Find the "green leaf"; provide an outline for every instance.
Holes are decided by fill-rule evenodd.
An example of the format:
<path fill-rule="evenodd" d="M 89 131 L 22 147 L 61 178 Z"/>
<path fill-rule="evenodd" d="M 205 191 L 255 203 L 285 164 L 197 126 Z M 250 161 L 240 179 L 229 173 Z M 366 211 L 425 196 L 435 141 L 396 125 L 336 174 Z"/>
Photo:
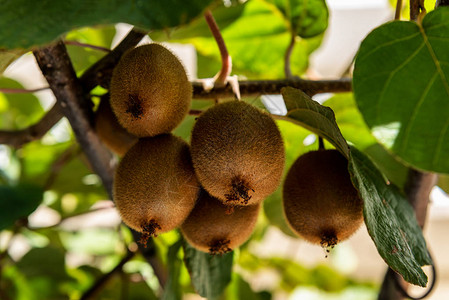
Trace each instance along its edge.
<path fill-rule="evenodd" d="M 49 176 L 48 174 L 52 164 L 60 157 L 63 152 L 73 145 L 71 142 L 59 143 L 51 145 L 46 145 L 39 141 L 35 141 L 27 144 L 19 151 L 19 157 L 21 164 L 21 181 L 31 182 L 37 185 L 44 186 L 47 181 Z"/>
<path fill-rule="evenodd" d="M 403 164 L 382 146 L 378 143 L 365 123 L 361 114 L 357 107 L 352 93 L 341 93 L 334 96 L 323 103 L 325 105 L 330 107 L 334 112 L 339 127 L 346 140 L 369 156 L 383 174 L 392 182 L 401 188 L 403 187 L 408 173 L 408 168 Z"/>
<path fill-rule="evenodd" d="M 380 255 L 391 268 L 403 276 L 406 281 L 421 286 L 425 286 L 427 282 L 427 277 L 420 266 L 432 264 L 421 229 L 417 223 L 413 209 L 408 203 L 406 199 L 394 185 L 389 185 L 385 182 L 384 178 L 371 161 L 360 151 L 352 146 L 349 162 L 349 169 L 352 180 L 364 202 L 364 220 L 369 233 L 375 244 Z"/>
<path fill-rule="evenodd" d="M 26 299 L 67 299 L 67 294 L 65 288 L 63 287 L 72 284 L 74 280 L 66 273 L 65 258 L 65 254 L 61 249 L 53 247 L 47 247 L 43 248 L 33 248 L 27 253 L 22 258 L 16 265 L 22 275 L 23 274 L 26 280 L 26 285 L 32 290 L 32 297 Z"/>
<path fill-rule="evenodd" d="M 59 196 L 63 196 L 65 194 L 72 194 L 79 198 L 75 211 L 70 212 L 73 213 L 82 212 L 88 210 L 97 200 L 109 199 L 106 193 L 99 177 L 90 170 L 83 160 L 79 155 L 74 158 L 66 162 L 55 176 L 56 176 L 50 187 L 51 190 L 56 192 Z"/>
<path fill-rule="evenodd" d="M 166 41 L 170 39 L 174 40 L 181 39 L 186 39 L 198 37 L 211 37 L 211 31 L 204 18 L 197 18 L 188 24 L 188 25 L 176 28 L 172 28 L 170 31 L 164 30 L 154 31 L 149 34 L 152 40 L 159 41 Z M 239 18 L 242 14 L 245 6 L 239 3 L 239 4 L 228 7 L 222 3 L 218 7 L 211 9 L 214 19 L 221 31 L 225 30 L 230 25 Z"/>
<path fill-rule="evenodd" d="M 157 300 L 159 299 L 155 294 L 153 290 L 148 286 L 146 282 L 142 281 L 135 282 L 131 281 L 129 281 L 129 293 L 125 299 L 134 300 L 139 300 L 143 299 L 148 300 Z M 114 299 L 117 295 L 117 290 L 116 293 L 112 294 L 110 299 Z M 121 283 L 123 286 L 123 279 L 121 278 L 117 278 L 119 279 L 117 283 Z"/>
<path fill-rule="evenodd" d="M 169 277 L 167 282 L 164 288 L 164 292 L 162 296 L 162 300 L 177 300 L 182 299 L 182 292 L 179 280 L 181 271 L 182 261 L 179 256 L 179 254 L 183 241 L 179 239 L 176 243 L 169 247 L 167 258 L 168 269 Z"/>
<path fill-rule="evenodd" d="M 210 4 L 213 0 L 195 0 L 189 1 L 169 0 L 163 1 L 153 0 L 143 1 L 101 0 L 93 1 L 81 0 L 54 1 L 0 0 L 0 44 L 0 48 L 12 49 L 17 48 L 27 48 L 48 43 L 65 33 L 76 28 L 105 24 L 113 24 L 121 22 L 128 23 L 147 30 L 168 28 L 185 24 L 200 14 L 206 6 Z"/>
<path fill-rule="evenodd" d="M 270 0 L 270 2 L 274 3 L 289 23 L 291 32 L 303 38 L 307 38 L 314 37 L 324 32 L 327 28 L 329 15 L 326 3 L 324 0 Z"/>
<path fill-rule="evenodd" d="M 2 278 L 3 284 L 2 282 L 3 287 L 2 287 L 10 299 L 23 300 L 28 300 L 35 299 L 36 295 L 32 287 L 23 274 L 21 274 L 16 265 L 11 265 L 5 264 L 2 270 Z"/>
<path fill-rule="evenodd" d="M 83 28 L 69 32 L 66 36 L 66 40 L 87 44 L 110 49 L 114 37 L 116 33 L 115 26 L 99 26 L 101 27 L 89 28 Z M 73 66 L 77 73 L 81 73 L 105 55 L 105 52 L 100 50 L 81 46 L 69 44 L 66 46 Z"/>
<path fill-rule="evenodd" d="M 272 298 L 270 293 L 266 292 L 267 291 L 257 292 L 257 293 L 252 290 L 250 285 L 239 275 L 236 273 L 233 274 L 232 282 L 226 290 L 226 300 L 242 300 L 240 299 L 249 300 L 269 300 Z"/>
<path fill-rule="evenodd" d="M 233 73 L 253 78 L 276 79 L 284 77 L 284 58 L 285 52 L 290 42 L 291 36 L 287 23 L 275 6 L 263 0 L 251 0 L 242 5 L 243 11 L 236 20 L 228 21 L 227 27 L 220 29 L 229 53 L 233 58 Z M 220 69 L 220 54 L 215 41 L 210 33 L 193 38 L 185 38 L 173 32 L 173 38 L 178 42 L 193 44 L 196 48 L 198 57 L 198 77 L 213 77 Z M 291 57 L 292 74 L 301 74 L 306 71 L 308 64 L 308 57 L 320 44 L 322 40 L 322 35 L 307 40 L 303 39 L 299 40 L 293 50 Z"/>
<path fill-rule="evenodd" d="M 373 134 L 383 145 L 409 164 L 419 169 L 445 173 L 449 173 L 449 160 L 447 156 L 449 149 L 449 79 L 449 22 L 449 8 L 440 8 L 426 15 L 421 25 L 417 23 L 396 21 L 381 26 L 370 33 L 361 45 L 355 62 L 354 81 L 354 92 L 358 106 Z"/>
<path fill-rule="evenodd" d="M 0 49 L 0 74 L 1 76 L 6 69 L 12 62 L 18 58 L 23 54 L 24 54 L 24 51 L 20 50 L 4 50 Z"/>
<path fill-rule="evenodd" d="M 12 186 L 0 185 L 0 231 L 13 225 L 15 221 L 21 218 L 25 218 L 35 210 L 41 202 L 43 198 L 43 191 L 39 186 L 22 184 L 17 186 Z"/>
<path fill-rule="evenodd" d="M 357 107 L 352 93 L 341 93 L 335 95 L 322 104 L 329 107 L 333 110 L 338 125 L 342 133 L 346 140 L 354 145 L 359 149 L 364 149 L 377 143 L 376 139 L 372 135 L 361 114 Z"/>
<path fill-rule="evenodd" d="M 44 111 L 37 97 L 29 93 L 16 93 L 6 94 L 0 93 L 0 118 L 0 125 L 2 129 L 22 129 L 36 122 L 44 115 Z M 23 89 L 24 87 L 18 82 L 12 79 L 5 77 L 0 77 L 0 87 L 2 88 Z"/>
<path fill-rule="evenodd" d="M 224 290 L 231 280 L 233 257 L 233 252 L 230 252 L 221 256 L 208 254 L 197 250 L 191 246 L 186 241 L 183 244 L 185 264 L 191 277 L 192 284 L 199 295 L 211 300 L 216 299 L 222 294 Z"/>
<path fill-rule="evenodd" d="M 438 178 L 438 185 L 445 193 L 449 193 L 449 176 L 447 175 L 439 175 Z"/>
<path fill-rule="evenodd" d="M 66 280 L 70 278 L 66 272 L 65 267 L 65 253 L 58 248 L 50 247 L 46 247 L 44 248 L 34 248 L 27 253 L 17 264 L 17 266 L 24 275 L 30 278 L 33 277 L 40 277 L 38 276 L 46 277 L 58 282 Z"/>
<path fill-rule="evenodd" d="M 401 189 L 403 189 L 408 175 L 409 168 L 402 163 L 389 152 L 379 143 L 376 143 L 366 148 L 363 152 L 369 156 L 369 157 L 383 174 L 392 182 Z"/>
<path fill-rule="evenodd" d="M 288 112 L 285 119 L 297 124 L 313 132 L 326 139 L 342 153 L 345 157 L 349 158 L 349 148 L 337 125 L 333 111 L 328 107 L 320 105 L 319 103 L 313 100 L 307 95 L 301 91 L 290 87 L 286 87 L 281 90 Z"/>

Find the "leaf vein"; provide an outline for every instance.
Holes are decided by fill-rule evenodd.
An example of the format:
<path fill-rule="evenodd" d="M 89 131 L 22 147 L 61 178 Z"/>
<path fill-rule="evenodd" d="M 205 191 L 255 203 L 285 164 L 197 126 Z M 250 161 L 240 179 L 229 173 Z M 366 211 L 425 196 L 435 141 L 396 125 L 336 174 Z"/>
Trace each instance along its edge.
<path fill-rule="evenodd" d="M 381 91 L 378 103 L 377 104 L 377 113 L 376 118 L 378 123 L 379 122 L 381 115 L 381 109 L 383 106 L 382 104 L 385 97 L 384 98 L 387 89 L 396 73 L 409 63 L 421 50 L 425 45 L 425 43 L 423 42 L 404 62 L 399 65 L 394 69 L 391 72 Z"/>
<path fill-rule="evenodd" d="M 415 105 L 408 122 L 407 121 L 407 126 L 405 129 L 404 137 L 403 139 L 401 152 L 404 153 L 406 149 L 410 135 L 412 126 L 415 121 L 416 121 L 416 117 L 424 101 L 435 81 L 438 76 L 438 72 L 435 72 L 432 76 L 422 93 L 416 105 Z"/>
<path fill-rule="evenodd" d="M 438 73 L 440 77 L 446 92 L 447 93 L 449 99 L 449 85 L 445 75 L 441 67 L 440 63 L 424 29 L 421 25 L 420 27 L 420 31 L 423 37 L 424 41 L 433 60 Z M 436 148 L 435 149 L 435 154 L 432 161 L 432 165 L 436 165 L 435 164 L 438 159 L 440 155 L 445 138 L 445 134 L 442 134 L 438 139 Z M 444 128 L 443 133 L 447 132 L 448 126 L 449 128 L 449 124 L 447 121 Z M 446 23 L 441 23 L 440 26 L 445 24 Z M 428 27 L 427 30 L 429 29 Z"/>
<path fill-rule="evenodd" d="M 384 43 L 379 45 L 359 58 L 358 60 L 361 61 L 365 59 L 373 53 L 377 51 L 382 48 L 386 47 L 411 39 L 412 39 L 420 34 L 419 33 L 418 31 L 417 33 L 403 37 L 403 38 L 393 40 L 389 42 Z"/>

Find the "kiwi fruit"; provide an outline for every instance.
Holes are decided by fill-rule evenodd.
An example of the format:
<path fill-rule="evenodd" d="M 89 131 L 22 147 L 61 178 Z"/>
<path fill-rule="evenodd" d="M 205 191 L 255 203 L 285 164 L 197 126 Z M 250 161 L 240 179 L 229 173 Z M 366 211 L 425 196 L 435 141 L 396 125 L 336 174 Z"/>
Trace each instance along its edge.
<path fill-rule="evenodd" d="M 176 56 L 164 46 L 156 43 L 152 43 L 129 50 L 124 54 L 113 71 L 110 87 L 111 99 L 111 106 L 120 124 L 131 133 L 139 137 L 148 137 L 170 132 L 182 121 L 189 109 L 192 97 L 192 87 L 187 77 L 184 67 Z"/>
<path fill-rule="evenodd" d="M 351 182 L 347 159 L 336 150 L 323 150 L 309 152 L 299 157 L 290 168 L 286 177 L 283 188 L 283 206 L 286 219 L 292 230 L 301 237 L 312 243 L 320 245 L 328 251 L 338 243 L 350 237 L 361 225 L 363 221 L 363 203 Z"/>
<path fill-rule="evenodd" d="M 280 182 L 283 170 L 285 158 L 283 140 L 276 124 L 270 115 L 265 113 L 249 104 L 241 101 L 231 101 L 216 105 L 206 111 L 199 116 L 192 131 L 191 142 L 192 161 L 198 178 L 201 184 L 208 193 L 222 201 L 227 205 L 249 205 L 259 203 L 270 194 L 275 191 Z"/>
<path fill-rule="evenodd" d="M 97 134 L 102 142 L 111 150 L 119 156 L 123 156 L 137 141 L 137 137 L 131 134 L 118 123 L 117 119 L 110 106 L 109 99 L 109 94 L 105 94 L 107 95 L 102 96 L 100 103 L 95 113 L 95 129 Z"/>
<path fill-rule="evenodd" d="M 225 205 L 219 200 L 211 196 L 207 192 L 202 191 L 194 208 L 188 217 L 180 227 L 182 233 L 185 239 L 195 248 L 201 251 L 213 254 L 223 254 L 233 250 L 248 240 L 256 224 L 259 211 L 261 205 L 241 206 L 233 207 L 232 212 L 229 211 L 229 207 Z"/>
<path fill-rule="evenodd" d="M 127 152 L 118 165 L 115 175 L 113 189 L 113 194 L 116 206 L 125 224 L 137 231 L 142 233 L 142 243 L 145 243 L 147 238 L 176 228 L 185 220 L 194 206 L 199 193 L 199 185 L 192 166 L 188 144 L 181 139 L 170 134 L 165 134 L 150 138 L 142 138 Z"/>

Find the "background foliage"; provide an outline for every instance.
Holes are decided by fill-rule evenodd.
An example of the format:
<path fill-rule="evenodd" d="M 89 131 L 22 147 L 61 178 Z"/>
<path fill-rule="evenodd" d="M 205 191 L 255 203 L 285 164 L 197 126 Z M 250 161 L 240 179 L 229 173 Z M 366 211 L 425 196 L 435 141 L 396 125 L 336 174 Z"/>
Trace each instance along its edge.
<path fill-rule="evenodd" d="M 142 255 L 134 253 L 132 233 L 116 218 L 104 223 L 82 224 L 83 216 L 110 212 L 111 204 L 98 176 L 94 174 L 66 122 L 62 121 L 40 140 L 31 142 L 18 149 L 6 146 L 1 146 L 0 184 L 0 299 L 78 299 L 107 279 L 95 293 L 96 299 L 180 299 L 185 293 L 197 293 L 210 299 L 270 299 L 274 293 L 294 291 L 297 286 L 315 286 L 324 293 L 345 295 L 348 290 L 355 294 L 373 296 L 378 287 L 371 283 L 356 281 L 326 265 L 310 268 L 282 257 L 261 257 L 254 253 L 248 243 L 230 254 L 213 257 L 195 250 L 183 241 L 176 230 L 154 239 L 153 257 L 164 270 L 168 270 L 165 287 L 156 277 L 158 270 L 151 268 Z M 306 143 L 312 132 L 327 138 L 326 147 L 335 147 L 349 159 L 353 180 L 365 202 L 364 212 L 367 228 L 380 254 L 388 264 L 410 282 L 424 286 L 427 279 L 420 266 L 432 263 L 419 228 L 402 192 L 409 167 L 447 174 L 449 164 L 446 157 L 448 118 L 445 114 L 449 96 L 447 73 L 447 9 L 441 8 L 425 16 L 423 23 L 397 22 L 385 24 L 373 31 L 364 41 L 355 60 L 354 93 L 335 94 L 322 105 L 296 89 L 283 89 L 282 94 L 289 114 L 276 118 L 286 147 L 286 171 L 298 156 L 317 147 L 317 142 Z M 291 55 L 291 73 L 305 76 L 310 54 L 320 46 L 327 27 L 329 14 L 325 1 L 280 0 L 220 1 L 133 1 L 0 1 L 0 73 L 20 55 L 59 38 L 73 42 L 90 44 L 110 49 L 116 31 L 114 23 L 126 22 L 148 31 L 152 40 L 194 44 L 198 56 L 198 77 L 212 77 L 220 67 L 220 57 L 208 27 L 201 15 L 205 8 L 211 9 L 233 58 L 233 72 L 242 78 L 257 79 L 284 79 L 284 54 L 292 39 L 296 42 Z M 5 130 L 20 130 L 38 121 L 46 113 L 35 94 L 0 93 L 0 129 Z M 264 210 L 251 241 L 261 241 L 270 226 L 275 226 L 288 235 L 292 235 L 283 217 L 280 188 L 264 201 Z M 102 51 L 68 44 L 67 49 L 78 76 L 105 55 Z M 282 279 L 278 287 L 255 291 L 247 280 L 262 270 L 275 272 Z M 196 117 L 188 116 L 174 133 L 188 140 Z M 47 224 L 34 221 L 32 212 L 46 212 L 60 221 Z M 19 82 L 1 76 L 0 88 L 22 88 Z M 192 109 L 204 110 L 215 103 L 211 100 L 193 100 Z M 92 93 L 95 105 L 105 90 L 97 87 Z M 19 240 L 25 248 L 17 252 L 11 247 Z M 245 100 L 263 109 L 259 100 L 253 97 Z M 447 187 L 447 178 L 441 185 Z"/>

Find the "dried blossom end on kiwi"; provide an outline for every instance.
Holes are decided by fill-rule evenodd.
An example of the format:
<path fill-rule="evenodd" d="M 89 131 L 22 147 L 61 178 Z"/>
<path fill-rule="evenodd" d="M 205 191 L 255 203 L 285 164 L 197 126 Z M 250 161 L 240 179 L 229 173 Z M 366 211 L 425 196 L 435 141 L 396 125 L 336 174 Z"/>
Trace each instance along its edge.
<path fill-rule="evenodd" d="M 138 95 L 132 94 L 130 94 L 128 98 L 127 104 L 126 102 L 127 108 L 126 113 L 128 113 L 132 115 L 134 119 L 141 119 L 141 118 L 144 113 L 143 107 L 141 102 L 143 102 L 139 99 Z"/>
<path fill-rule="evenodd" d="M 339 242 L 337 236 L 336 238 L 335 232 L 331 231 L 327 231 L 323 233 L 322 238 L 320 243 L 321 247 L 325 250 L 326 255 L 324 256 L 327 258 L 330 252 L 338 243 Z"/>
<path fill-rule="evenodd" d="M 232 251 L 232 250 L 233 249 L 229 248 L 230 240 L 224 239 L 214 240 L 210 245 L 209 252 L 212 255 L 222 255 Z"/>
<path fill-rule="evenodd" d="M 157 237 L 157 230 L 161 230 L 162 229 L 160 225 L 153 219 L 152 219 L 147 223 L 142 225 L 142 233 L 139 243 L 145 246 L 145 248 L 149 238 L 153 237 Z"/>
<path fill-rule="evenodd" d="M 249 200 L 253 197 L 249 195 L 249 191 L 255 192 L 254 191 L 254 190 L 250 188 L 246 181 L 240 178 L 241 177 L 236 177 L 232 179 L 231 188 L 232 189 L 228 192 L 230 193 L 225 194 L 227 204 L 230 205 L 247 205 Z"/>

